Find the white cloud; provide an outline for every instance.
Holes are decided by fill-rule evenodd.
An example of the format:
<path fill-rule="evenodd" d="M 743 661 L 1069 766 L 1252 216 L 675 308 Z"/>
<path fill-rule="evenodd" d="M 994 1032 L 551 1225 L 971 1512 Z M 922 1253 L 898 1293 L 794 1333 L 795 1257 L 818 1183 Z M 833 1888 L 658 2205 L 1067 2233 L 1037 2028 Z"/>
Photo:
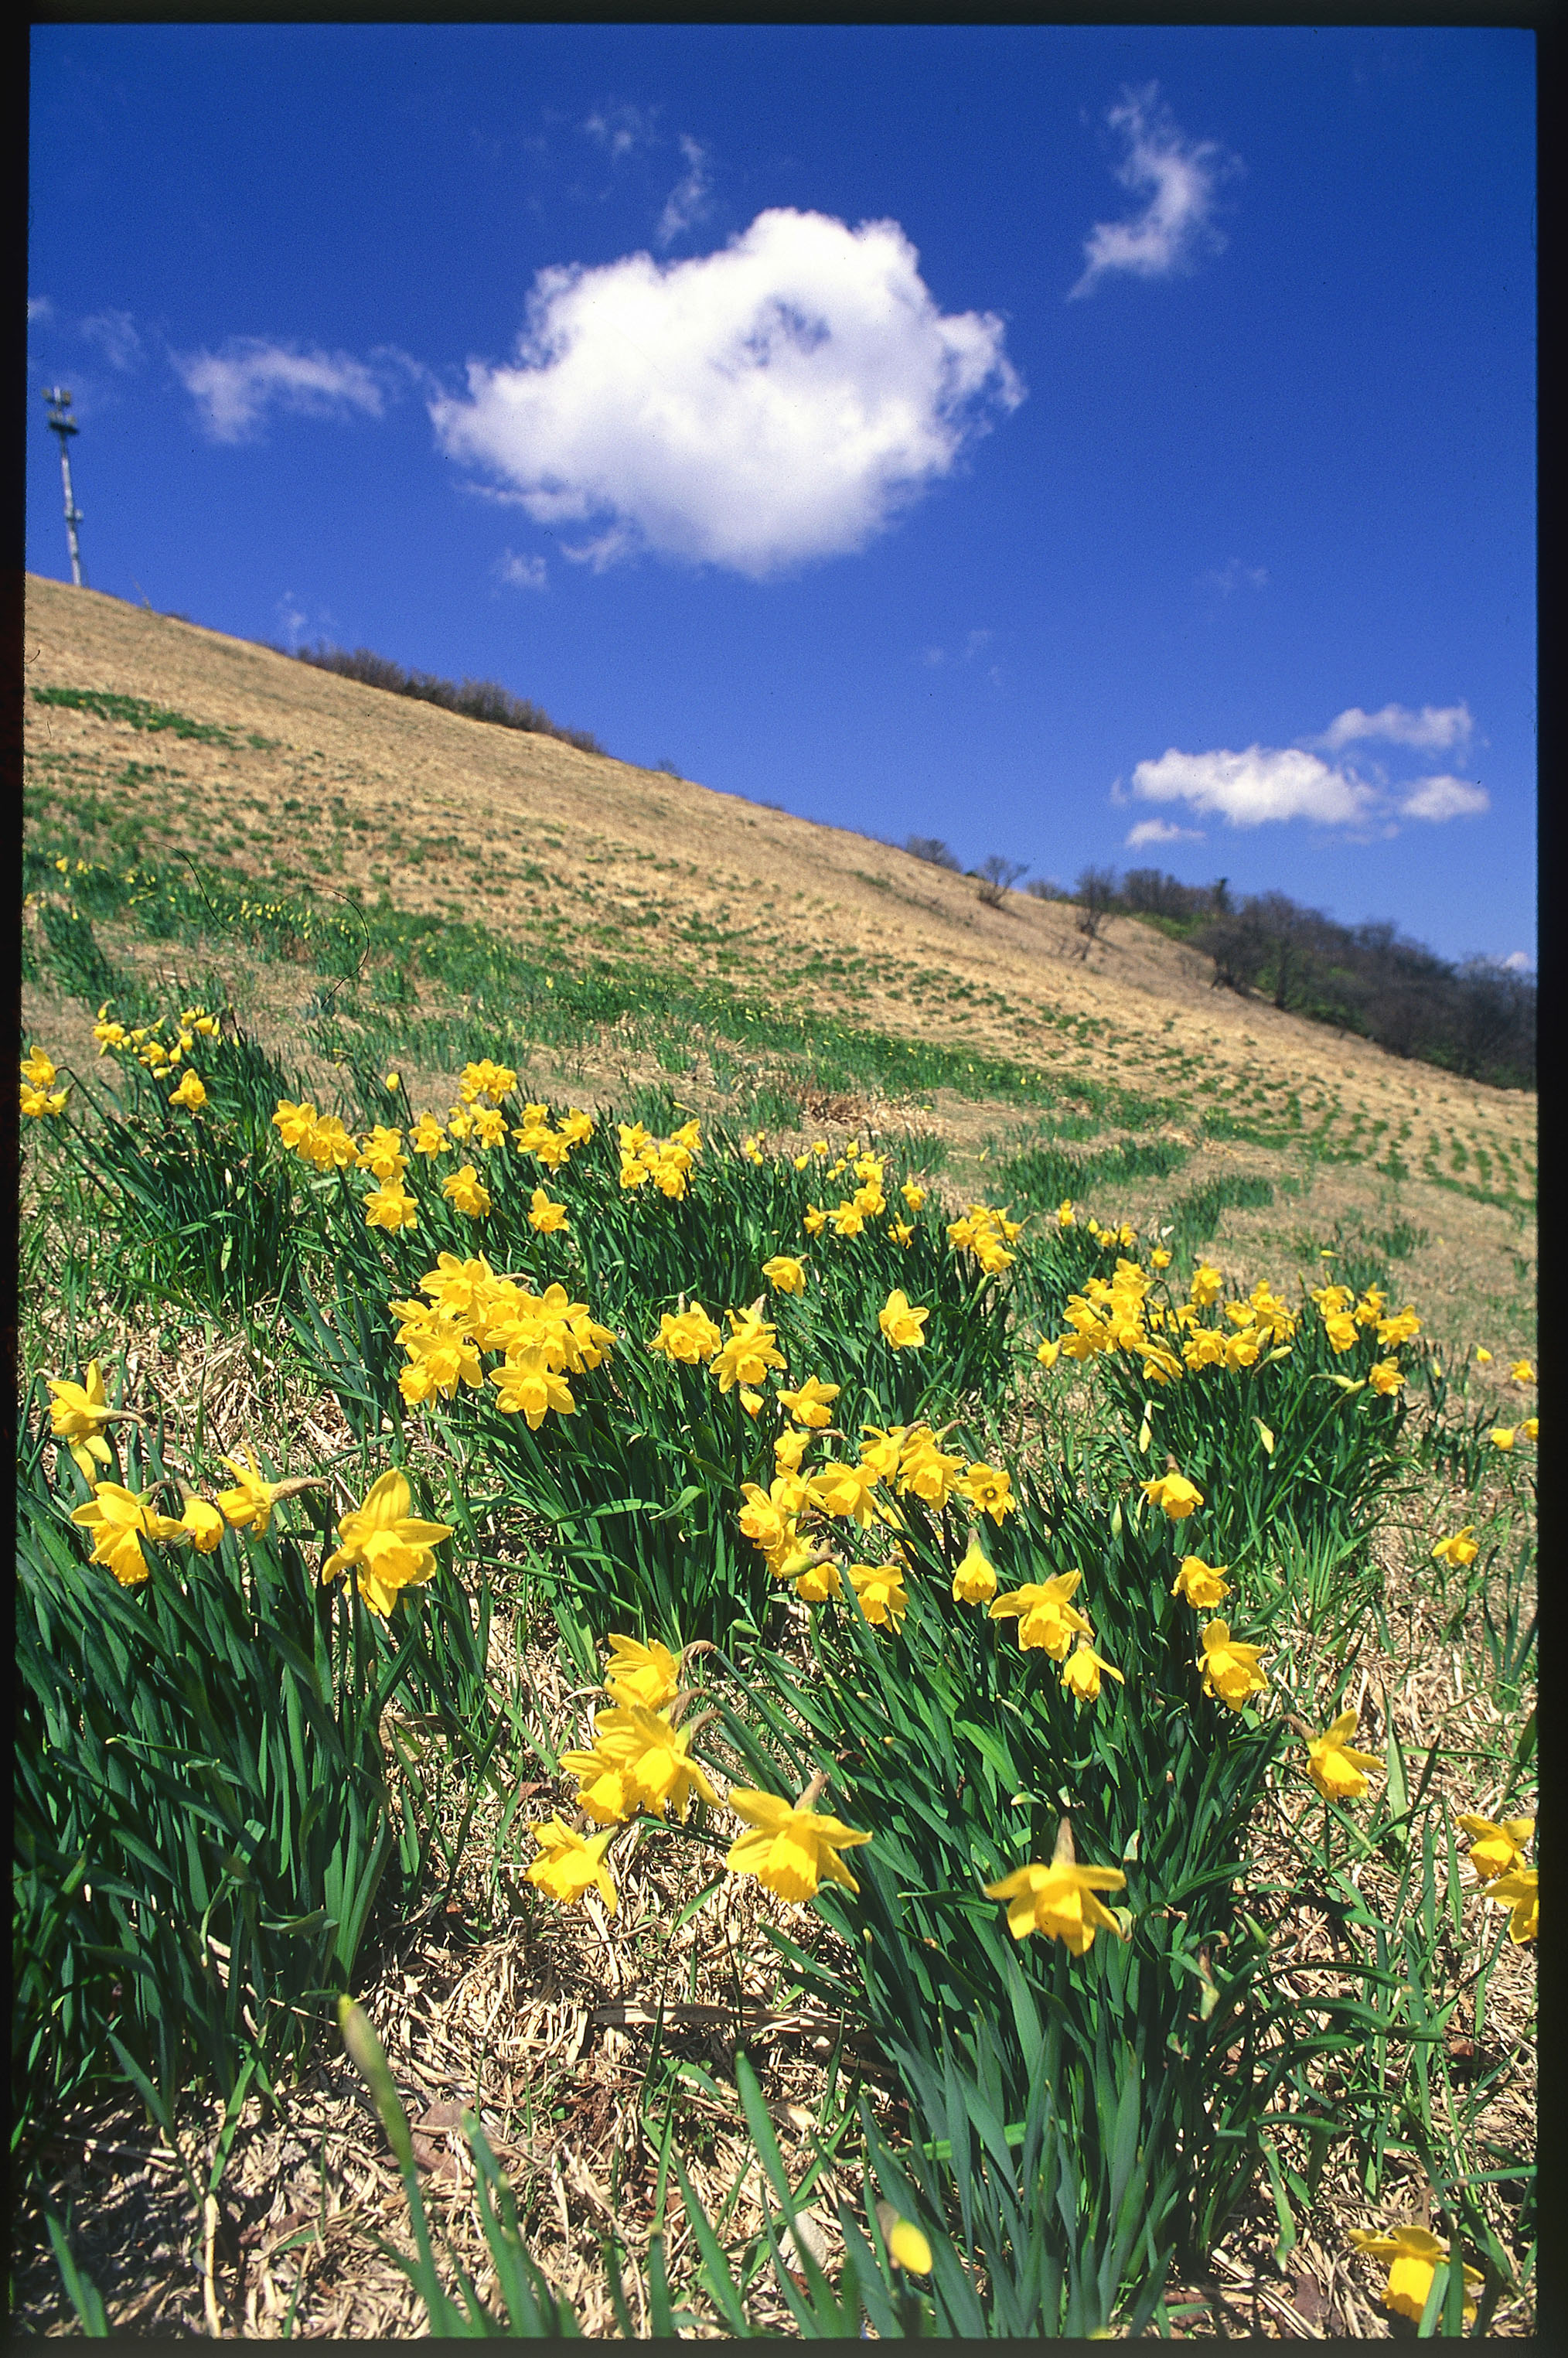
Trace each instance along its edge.
<path fill-rule="evenodd" d="M 1490 809 L 1489 797 L 1483 787 L 1448 774 L 1424 778 L 1400 790 L 1399 810 L 1403 817 L 1438 823 L 1458 817 L 1479 815 Z"/>
<path fill-rule="evenodd" d="M 583 133 L 606 148 L 615 161 L 654 139 L 656 110 L 645 110 L 631 104 L 618 104 L 595 112 L 582 124 Z"/>
<path fill-rule="evenodd" d="M 991 313 L 941 314 L 919 275 L 917 253 L 895 222 L 869 222 L 855 230 L 822 214 L 768 210 L 719 253 L 662 265 L 643 252 L 597 268 L 560 266 L 538 274 L 514 365 L 468 364 L 468 396 L 436 399 L 429 407 L 440 445 L 451 458 L 491 470 L 516 489 L 535 522 L 556 526 L 602 521 L 602 530 L 567 554 L 602 566 L 643 547 L 760 578 L 791 564 L 859 549 L 923 488 L 951 472 L 991 402 L 1011 410 L 1024 393 L 1003 352 L 1003 323 Z"/>
<path fill-rule="evenodd" d="M 307 613 L 297 604 L 292 590 L 286 590 L 276 603 L 276 611 L 278 623 L 292 648 L 297 647 L 308 620 Z"/>
<path fill-rule="evenodd" d="M 1215 589 L 1227 597 L 1242 585 L 1260 590 L 1268 584 L 1270 577 L 1266 568 L 1244 565 L 1238 558 L 1232 557 L 1223 568 L 1210 568 L 1200 578 L 1202 586 Z"/>
<path fill-rule="evenodd" d="M 1125 137 L 1128 152 L 1116 175 L 1129 190 L 1150 192 L 1143 211 L 1126 222 L 1096 223 L 1085 243 L 1086 270 L 1069 292 L 1069 300 L 1090 293 L 1106 276 L 1119 272 L 1143 278 L 1162 277 L 1193 268 L 1201 252 L 1218 252 L 1226 243 L 1211 219 L 1218 181 L 1239 166 L 1216 142 L 1191 143 L 1184 139 L 1164 108 L 1157 104 L 1157 85 L 1152 82 L 1141 91 L 1124 90 L 1121 104 L 1108 112 L 1107 122 Z"/>
<path fill-rule="evenodd" d="M 79 331 L 81 337 L 98 345 L 112 366 L 122 372 L 131 372 L 141 365 L 144 356 L 142 341 L 131 315 L 124 310 L 111 309 L 81 320 Z"/>
<path fill-rule="evenodd" d="M 530 589 L 543 589 L 546 582 L 546 567 L 545 559 L 538 556 L 516 556 L 508 547 L 493 568 L 498 579 L 507 586 Z"/>
<path fill-rule="evenodd" d="M 1442 751 L 1467 741 L 1475 724 L 1464 701 L 1447 708 L 1424 706 L 1418 710 L 1392 702 L 1371 715 L 1356 706 L 1339 714 L 1317 743 L 1334 752 L 1353 742 L 1381 741 L 1425 751 Z"/>
<path fill-rule="evenodd" d="M 383 415 L 384 397 L 382 384 L 364 363 L 345 353 L 308 351 L 255 338 L 232 338 L 220 352 L 171 353 L 174 368 L 195 400 L 208 435 L 216 441 L 236 443 L 254 436 L 268 408 L 275 406 L 314 416 L 333 416 L 355 410 L 375 416 Z"/>
<path fill-rule="evenodd" d="M 683 134 L 678 142 L 687 169 L 666 200 L 655 233 L 657 243 L 665 248 L 706 215 L 708 209 L 708 182 L 706 150 L 697 141 Z"/>
<path fill-rule="evenodd" d="M 1152 844 L 1164 844 L 1183 840 L 1204 840 L 1204 830 L 1185 828 L 1171 821 L 1155 818 L 1140 822 L 1130 829 L 1124 840 L 1124 848 L 1131 849 Z"/>
<path fill-rule="evenodd" d="M 1301 817 L 1329 825 L 1356 824 L 1372 814 L 1373 792 L 1349 773 L 1331 766 L 1302 748 L 1271 749 L 1255 744 L 1240 753 L 1223 750 L 1192 755 L 1170 748 L 1158 761 L 1139 762 L 1132 773 L 1132 795 L 1145 801 L 1184 801 L 1195 814 L 1222 817 L 1235 827 L 1248 827 Z"/>
<path fill-rule="evenodd" d="M 1519 973 L 1532 971 L 1536 961 L 1529 953 L 1521 949 L 1514 951 L 1498 961 L 1503 968 Z"/>
<path fill-rule="evenodd" d="M 46 295 L 27 297 L 27 320 L 30 325 L 36 320 L 47 323 L 53 319 L 53 303 Z"/>

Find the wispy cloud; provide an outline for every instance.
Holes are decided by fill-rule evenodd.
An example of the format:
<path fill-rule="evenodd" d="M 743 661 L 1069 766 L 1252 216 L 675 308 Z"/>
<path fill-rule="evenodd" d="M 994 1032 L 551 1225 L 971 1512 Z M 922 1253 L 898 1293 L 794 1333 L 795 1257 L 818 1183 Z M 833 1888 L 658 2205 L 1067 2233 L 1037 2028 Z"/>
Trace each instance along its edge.
<path fill-rule="evenodd" d="M 683 134 L 678 142 L 687 168 L 664 206 L 655 234 L 659 246 L 666 247 L 708 212 L 708 151 L 696 140 Z"/>
<path fill-rule="evenodd" d="M 656 110 L 640 108 L 633 104 L 617 103 L 595 111 L 582 124 L 583 133 L 606 149 L 614 161 L 644 146 L 651 144 L 655 135 Z"/>
<path fill-rule="evenodd" d="M 29 325 L 36 321 L 46 324 L 52 320 L 54 308 L 51 299 L 45 295 L 27 297 L 27 320 Z"/>
<path fill-rule="evenodd" d="M 509 587 L 539 590 L 546 587 L 547 575 L 546 560 L 540 556 L 516 555 L 508 547 L 497 561 L 493 569 L 498 579 Z"/>
<path fill-rule="evenodd" d="M 206 432 L 215 442 L 236 443 L 255 438 L 269 409 L 278 408 L 311 416 L 341 416 L 354 412 L 379 417 L 385 407 L 384 383 L 365 363 L 346 353 L 308 351 L 259 338 L 232 338 L 217 353 L 205 351 L 170 356 L 177 373 L 195 401 Z"/>
<path fill-rule="evenodd" d="M 78 333 L 88 341 L 96 344 L 113 367 L 124 373 L 131 373 L 141 366 L 145 357 L 143 343 L 131 314 L 121 309 L 109 309 L 81 320 Z"/>
<path fill-rule="evenodd" d="M 916 251 L 892 221 L 849 227 L 823 214 L 766 211 L 719 253 L 662 265 L 643 252 L 596 268 L 565 266 L 539 273 L 514 364 L 469 363 L 467 396 L 433 399 L 429 407 L 440 445 L 451 458 L 492 471 L 541 525 L 595 527 L 566 554 L 601 567 L 643 548 L 762 578 L 785 566 L 859 549 L 923 489 L 949 473 L 994 411 L 1015 407 L 1024 392 L 1003 351 L 1003 323 L 991 313 L 942 314 L 921 279 Z"/>
<path fill-rule="evenodd" d="M 1423 751 L 1441 751 L 1467 742 L 1475 726 L 1465 702 L 1442 708 L 1425 705 L 1418 710 L 1393 702 L 1370 714 L 1355 706 L 1339 714 L 1317 742 L 1326 751 L 1336 752 L 1355 742 L 1380 741 Z"/>
<path fill-rule="evenodd" d="M 1143 209 L 1127 221 L 1096 223 L 1084 243 L 1086 268 L 1069 293 L 1069 300 L 1090 294 L 1106 276 L 1120 273 L 1141 278 L 1162 277 L 1192 269 L 1202 254 L 1220 251 L 1225 242 L 1212 218 L 1219 181 L 1241 167 L 1217 143 L 1186 141 L 1159 101 L 1156 83 L 1137 90 L 1124 90 L 1121 103 L 1108 112 L 1107 122 L 1124 138 L 1128 151 L 1115 176 L 1133 193 L 1149 192 Z"/>
<path fill-rule="evenodd" d="M 1165 819 L 1155 818 L 1138 822 L 1129 832 L 1125 839 L 1125 848 L 1130 849 L 1141 848 L 1155 844 L 1167 844 L 1184 840 L 1204 840 L 1204 830 L 1186 828 Z"/>
<path fill-rule="evenodd" d="M 1215 590 L 1224 596 L 1230 596 L 1240 586 L 1260 590 L 1268 585 L 1270 577 L 1266 567 L 1247 565 L 1238 558 L 1232 557 L 1223 568 L 1209 568 L 1199 579 L 1199 586 Z"/>
<path fill-rule="evenodd" d="M 1505 969 L 1521 974 L 1534 970 L 1535 960 L 1530 953 L 1521 949 L 1509 953 L 1498 962 Z"/>

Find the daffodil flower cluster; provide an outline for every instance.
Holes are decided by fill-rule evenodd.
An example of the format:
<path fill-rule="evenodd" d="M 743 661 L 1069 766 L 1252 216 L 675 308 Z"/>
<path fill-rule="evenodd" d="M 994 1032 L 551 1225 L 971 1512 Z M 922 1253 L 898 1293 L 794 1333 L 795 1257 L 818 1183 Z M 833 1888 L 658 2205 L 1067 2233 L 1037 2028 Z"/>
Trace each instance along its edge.
<path fill-rule="evenodd" d="M 390 1306 L 399 1322 L 397 1340 L 408 1359 L 397 1380 L 404 1398 L 412 1407 L 436 1397 L 453 1397 L 463 1384 L 480 1390 L 487 1381 L 495 1386 L 503 1412 L 524 1415 L 531 1430 L 537 1431 L 547 1413 L 572 1414 L 578 1405 L 566 1379 L 595 1370 L 614 1347 L 614 1334 L 591 1319 L 587 1303 L 573 1302 L 557 1282 L 537 1296 L 518 1279 L 497 1275 L 481 1255 L 462 1260 L 444 1252 L 419 1283 L 424 1299 L 395 1300 Z M 502 1365 L 485 1370 L 481 1354 L 502 1353 Z"/>
<path fill-rule="evenodd" d="M 816 1238 L 830 1228 L 836 1237 L 851 1239 L 863 1232 L 869 1221 L 884 1217 L 887 1231 L 900 1246 L 907 1246 L 915 1232 L 895 1206 L 890 1206 L 886 1192 L 886 1159 L 854 1140 L 824 1175 L 832 1180 L 851 1173 L 860 1183 L 850 1195 L 842 1196 L 835 1207 L 809 1203 L 802 1219 L 806 1233 Z M 918 1210 L 925 1198 L 925 1191 L 912 1183 L 905 1183 L 900 1192 L 910 1210 Z M 813 1157 L 824 1157 L 829 1150 L 818 1141 L 807 1153 L 794 1157 L 795 1168 L 803 1169 Z"/>
<path fill-rule="evenodd" d="M 33 1119 L 58 1116 L 65 1107 L 69 1095 L 68 1087 L 56 1088 L 57 1067 L 42 1049 L 35 1045 L 20 1063 L 19 1109 L 22 1116 Z"/>
<path fill-rule="evenodd" d="M 809 1471 L 802 1470 L 806 1452 L 818 1431 L 826 1428 L 838 1388 L 810 1377 L 795 1390 L 779 1393 L 796 1427 L 780 1434 L 773 1446 L 777 1471 L 767 1489 L 755 1482 L 743 1483 L 740 1530 L 762 1554 L 774 1579 L 793 1581 L 797 1595 L 813 1605 L 838 1595 L 847 1578 L 872 1626 L 897 1628 L 907 1609 L 908 1560 L 897 1542 L 884 1563 L 836 1562 L 829 1526 L 840 1521 L 865 1532 L 881 1525 L 897 1533 L 903 1524 L 895 1498 L 914 1497 L 935 1511 L 956 1497 L 999 1526 L 1017 1507 L 1007 1471 L 945 1451 L 929 1426 L 864 1427 L 855 1460 L 832 1457 Z M 954 1595 L 977 1603 L 995 1593 L 995 1575 L 975 1541 L 954 1583 Z"/>
<path fill-rule="evenodd" d="M 691 1172 L 703 1146 L 700 1121 L 694 1118 L 665 1139 L 650 1134 L 642 1123 L 617 1125 L 621 1156 L 620 1185 L 629 1192 L 651 1183 L 669 1200 L 681 1200 L 687 1195 Z"/>
<path fill-rule="evenodd" d="M 962 1217 L 947 1225 L 946 1233 L 951 1250 L 972 1252 L 985 1274 L 997 1276 L 1012 1265 L 1015 1256 L 1007 1249 L 1021 1234 L 1022 1223 L 1007 1218 L 1005 1209 L 974 1202 L 968 1206 Z"/>
<path fill-rule="evenodd" d="M 1539 1870 L 1525 1864 L 1525 1852 L 1534 1834 L 1534 1816 L 1523 1816 L 1498 1823 L 1477 1815 L 1460 1815 L 1457 1823 L 1470 1839 L 1469 1861 L 1487 1902 L 1510 1909 L 1509 1938 L 1516 1945 L 1537 1937 L 1539 1926 Z"/>
<path fill-rule="evenodd" d="M 357 1141 L 338 1116 L 321 1116 L 312 1103 L 280 1099 L 272 1119 L 285 1146 L 320 1170 L 358 1168 L 378 1183 L 363 1200 L 366 1225 L 395 1233 L 418 1226 L 418 1203 L 406 1185 L 410 1155 L 428 1160 L 466 1147 L 487 1153 L 505 1144 L 508 1119 L 499 1101 L 516 1085 L 516 1073 L 486 1058 L 465 1065 L 460 1078 L 460 1099 L 443 1123 L 427 1109 L 407 1130 L 380 1122 Z M 509 1132 L 519 1153 L 534 1155 L 552 1174 L 565 1166 L 574 1148 L 593 1136 L 591 1117 L 574 1109 L 553 1128 L 547 1104 L 531 1102 L 523 1108 L 523 1122 Z M 482 1220 L 491 1212 L 492 1197 L 475 1162 L 465 1161 L 441 1181 L 441 1192 L 464 1217 Z M 541 1186 L 535 1188 L 528 1220 L 539 1233 L 554 1233 L 570 1226 L 566 1209 Z"/>
<path fill-rule="evenodd" d="M 838 1854 L 872 1838 L 810 1808 L 819 1783 L 793 1802 L 754 1789 L 736 1788 L 723 1800 L 690 1748 L 697 1726 L 680 1727 L 670 1715 L 683 1702 L 677 1691 L 682 1659 L 656 1641 L 646 1646 L 618 1633 L 609 1639 L 611 1660 L 604 1682 L 611 1706 L 594 1714 L 595 1741 L 590 1751 L 569 1750 L 560 1755 L 560 1767 L 579 1781 L 578 1806 L 604 1831 L 589 1838 L 568 1828 L 557 1815 L 530 1828 L 541 1853 L 526 1870 L 526 1878 L 560 1904 L 570 1904 L 596 1887 L 611 1910 L 618 1898 L 604 1856 L 617 1828 L 639 1815 L 685 1822 L 693 1797 L 714 1808 L 728 1807 L 749 1830 L 732 1844 L 725 1862 L 729 1873 L 752 1875 L 779 1896 L 795 1903 L 810 1898 L 825 1877 L 859 1890 Z"/>

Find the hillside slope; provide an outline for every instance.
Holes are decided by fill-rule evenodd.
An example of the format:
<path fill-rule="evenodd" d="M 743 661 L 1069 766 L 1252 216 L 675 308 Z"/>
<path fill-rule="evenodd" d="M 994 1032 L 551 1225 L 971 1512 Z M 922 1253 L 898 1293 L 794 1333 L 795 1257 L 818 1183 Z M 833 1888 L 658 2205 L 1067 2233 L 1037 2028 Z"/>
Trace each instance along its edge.
<path fill-rule="evenodd" d="M 288 892 L 386 892 L 399 908 L 470 917 L 571 968 L 595 957 L 631 957 L 856 1025 L 1063 1073 L 1080 1071 L 1190 1108 L 1195 1128 L 1221 1105 L 1257 1125 L 1292 1120 L 1422 1141 L 1500 1162 L 1499 1193 L 1533 1195 L 1535 1100 L 1469 1083 L 1210 988 L 1206 962 L 1133 920 L 1114 920 L 1085 960 L 1069 909 L 1011 892 L 997 911 L 979 903 L 975 884 L 856 833 L 805 820 L 687 782 L 373 690 L 253 644 L 34 576 L 27 579 L 26 684 L 130 697 L 203 722 L 228 741 L 149 732 L 100 713 L 25 699 L 33 811 L 68 812 L 108 850 L 155 861 L 178 852 Z"/>

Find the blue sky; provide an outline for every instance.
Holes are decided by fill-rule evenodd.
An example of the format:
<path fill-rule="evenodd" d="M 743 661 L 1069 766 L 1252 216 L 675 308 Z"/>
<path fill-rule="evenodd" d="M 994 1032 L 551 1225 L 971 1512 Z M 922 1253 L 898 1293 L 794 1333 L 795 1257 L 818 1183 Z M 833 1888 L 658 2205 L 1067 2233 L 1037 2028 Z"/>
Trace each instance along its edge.
<path fill-rule="evenodd" d="M 69 384 L 82 428 L 72 456 L 88 582 L 248 638 L 362 644 L 438 674 L 495 677 L 623 756 L 876 836 L 941 836 L 969 864 L 998 851 L 1065 883 L 1091 861 L 1287 892 L 1346 921 L 1389 917 L 1447 955 L 1535 956 L 1533 40 L 1505 29 L 97 26 L 34 28 L 28 567 L 68 578 L 59 469 L 38 388 Z"/>

